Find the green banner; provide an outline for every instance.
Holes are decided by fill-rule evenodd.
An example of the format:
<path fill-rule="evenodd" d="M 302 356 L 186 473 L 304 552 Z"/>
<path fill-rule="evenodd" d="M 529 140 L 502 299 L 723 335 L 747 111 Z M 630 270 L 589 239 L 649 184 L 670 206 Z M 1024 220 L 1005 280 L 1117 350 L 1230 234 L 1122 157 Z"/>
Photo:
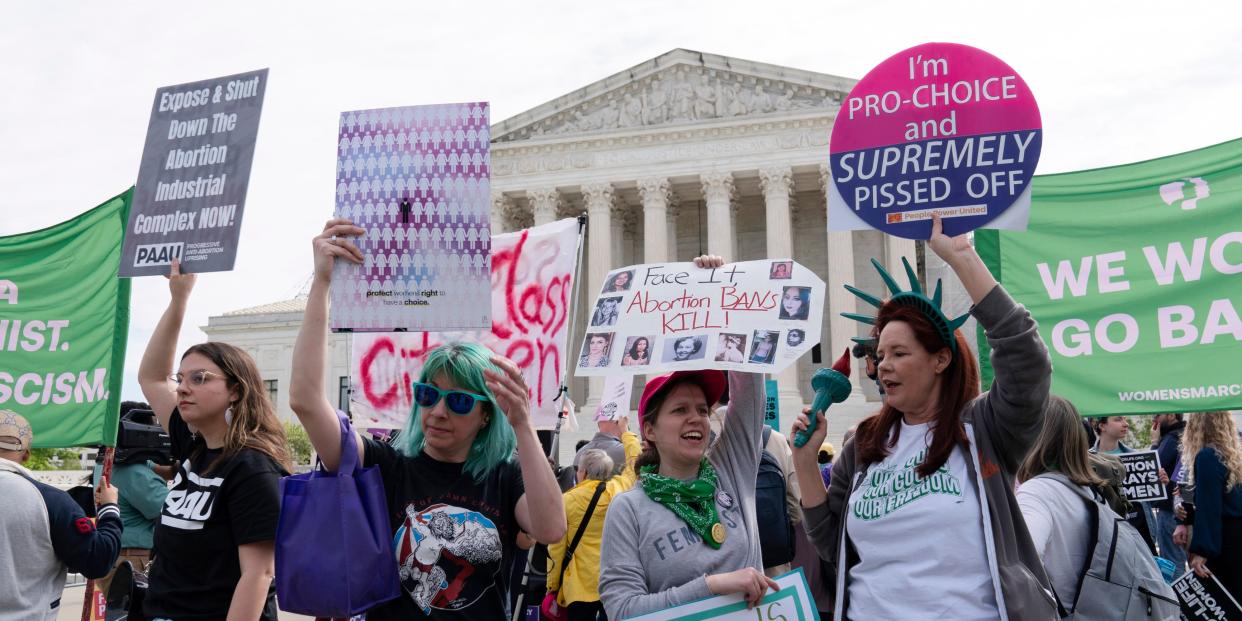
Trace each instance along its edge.
<path fill-rule="evenodd" d="M 1242 250 L 1242 139 L 1199 150 L 1124 166 L 1036 177 L 1032 186 L 1032 206 L 1028 231 L 976 231 L 976 247 L 1005 288 L 1032 312 L 1053 358 L 1053 392 L 1071 400 L 1084 415 L 1137 414 L 1242 408 Z M 986 344 L 981 337 L 981 359 L 987 360 Z M 984 367 L 985 384 L 990 382 L 990 368 Z"/>
<path fill-rule="evenodd" d="M 33 427 L 36 447 L 61 447 L 115 443 L 129 315 L 130 280 L 117 277 L 123 237 L 133 188 L 72 220 L 39 231 L 0 238 L 0 409 L 10 409 L 26 417 Z"/>

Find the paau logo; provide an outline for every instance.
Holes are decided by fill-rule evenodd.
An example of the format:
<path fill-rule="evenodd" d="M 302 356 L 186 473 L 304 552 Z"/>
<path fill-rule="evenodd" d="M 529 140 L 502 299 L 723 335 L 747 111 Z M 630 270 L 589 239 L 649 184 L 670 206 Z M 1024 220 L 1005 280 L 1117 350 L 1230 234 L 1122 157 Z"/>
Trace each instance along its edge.
<path fill-rule="evenodd" d="M 887 216 L 887 224 L 899 223 L 903 221 L 903 213 L 894 213 Z"/>
<path fill-rule="evenodd" d="M 134 263 L 134 267 L 167 265 L 171 265 L 173 259 L 183 259 L 183 253 L 184 243 L 178 242 L 160 244 L 137 245 Z"/>
<path fill-rule="evenodd" d="M 1197 177 L 1191 177 L 1161 185 L 1159 189 L 1160 196 L 1164 203 L 1171 206 L 1179 202 L 1182 210 L 1192 210 L 1196 208 L 1198 201 L 1210 197 L 1210 187 L 1204 179 Z M 1188 183 L 1193 190 L 1193 197 L 1187 197 L 1184 189 Z"/>

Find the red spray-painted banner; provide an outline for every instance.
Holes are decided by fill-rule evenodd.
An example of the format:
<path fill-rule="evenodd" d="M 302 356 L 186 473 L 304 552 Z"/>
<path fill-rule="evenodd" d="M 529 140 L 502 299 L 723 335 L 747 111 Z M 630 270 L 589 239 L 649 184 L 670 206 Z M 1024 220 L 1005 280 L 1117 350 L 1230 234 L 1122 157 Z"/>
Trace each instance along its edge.
<path fill-rule="evenodd" d="M 426 355 L 433 349 L 449 341 L 473 341 L 513 360 L 522 370 L 531 392 L 532 420 L 537 428 L 554 428 L 558 409 L 554 402 L 563 381 L 578 244 L 577 221 L 568 219 L 525 230 L 493 236 L 491 249 L 492 329 L 487 332 L 419 332 L 352 335 L 351 409 L 363 426 L 398 427 L 404 425 L 412 405 L 412 382 L 418 380 Z"/>

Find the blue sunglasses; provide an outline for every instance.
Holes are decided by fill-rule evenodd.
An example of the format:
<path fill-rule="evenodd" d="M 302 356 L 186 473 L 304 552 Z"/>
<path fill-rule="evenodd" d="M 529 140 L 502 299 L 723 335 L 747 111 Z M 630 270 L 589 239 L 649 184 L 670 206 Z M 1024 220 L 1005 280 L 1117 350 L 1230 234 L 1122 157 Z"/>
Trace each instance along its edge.
<path fill-rule="evenodd" d="M 413 397 L 416 404 L 424 408 L 434 407 L 443 397 L 448 408 L 452 413 L 463 416 L 469 414 L 474 408 L 476 401 L 486 402 L 491 400 L 486 396 L 463 391 L 451 390 L 442 390 L 435 386 L 426 383 L 417 382 L 413 383 Z"/>

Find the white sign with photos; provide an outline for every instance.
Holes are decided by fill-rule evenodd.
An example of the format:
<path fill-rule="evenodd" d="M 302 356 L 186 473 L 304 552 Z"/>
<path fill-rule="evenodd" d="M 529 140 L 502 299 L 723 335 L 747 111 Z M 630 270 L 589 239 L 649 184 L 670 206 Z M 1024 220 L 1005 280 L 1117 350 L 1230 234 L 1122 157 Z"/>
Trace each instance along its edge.
<path fill-rule="evenodd" d="M 579 376 L 659 373 L 676 370 L 710 368 L 768 373 L 779 372 L 819 343 L 825 295 L 825 283 L 809 269 L 793 261 L 784 259 L 732 263 L 716 269 L 699 269 L 692 263 L 645 264 L 621 268 L 610 273 L 593 306 L 575 372 Z"/>

